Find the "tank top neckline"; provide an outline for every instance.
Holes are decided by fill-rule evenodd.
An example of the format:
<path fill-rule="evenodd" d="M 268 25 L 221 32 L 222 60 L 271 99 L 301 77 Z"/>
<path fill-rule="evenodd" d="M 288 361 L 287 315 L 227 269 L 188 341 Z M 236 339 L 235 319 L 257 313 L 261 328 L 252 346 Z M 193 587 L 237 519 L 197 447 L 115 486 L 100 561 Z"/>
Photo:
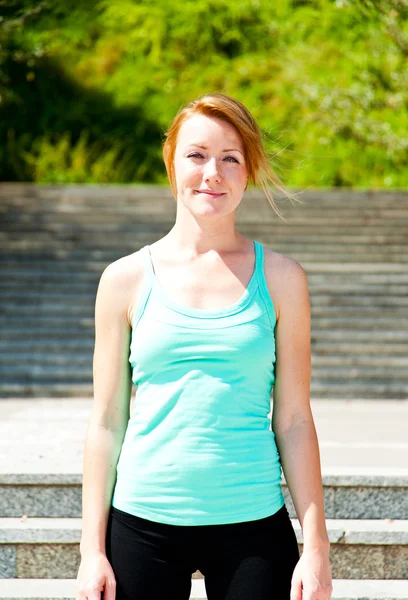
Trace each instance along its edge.
<path fill-rule="evenodd" d="M 244 309 L 250 302 L 258 286 L 258 272 L 262 265 L 262 253 L 263 249 L 262 245 L 254 239 L 255 263 L 253 273 L 248 284 L 240 298 L 232 304 L 227 306 L 216 309 L 203 309 L 187 306 L 174 299 L 168 297 L 162 288 L 155 274 L 148 244 L 144 247 L 148 261 L 152 287 L 155 287 L 163 303 L 172 310 L 184 315 L 194 317 L 217 317 L 233 315 Z"/>

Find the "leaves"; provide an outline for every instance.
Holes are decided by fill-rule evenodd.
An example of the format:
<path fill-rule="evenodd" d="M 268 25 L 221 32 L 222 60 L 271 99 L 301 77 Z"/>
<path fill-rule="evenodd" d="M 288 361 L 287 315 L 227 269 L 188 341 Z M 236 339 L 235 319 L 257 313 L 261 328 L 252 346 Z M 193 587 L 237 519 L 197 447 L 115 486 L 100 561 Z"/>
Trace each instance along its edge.
<path fill-rule="evenodd" d="M 406 160 L 408 145 L 408 0 L 281 0 L 277 5 L 265 0 L 197 0 L 193 2 L 154 0 L 84 0 L 74 6 L 64 0 L 49 0 L 38 4 L 13 0 L 0 2 L 3 19 L 0 23 L 0 178 L 45 181 L 163 181 L 165 170 L 159 154 L 162 134 L 182 104 L 210 90 L 230 94 L 247 104 L 265 133 L 265 143 L 279 173 L 287 185 L 407 186 Z"/>

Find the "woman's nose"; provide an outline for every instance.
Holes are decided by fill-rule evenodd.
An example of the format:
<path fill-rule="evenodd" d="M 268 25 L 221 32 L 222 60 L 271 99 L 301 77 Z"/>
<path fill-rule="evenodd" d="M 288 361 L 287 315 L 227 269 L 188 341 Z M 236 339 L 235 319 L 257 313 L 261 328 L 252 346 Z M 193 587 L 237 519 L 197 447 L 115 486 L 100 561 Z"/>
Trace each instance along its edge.
<path fill-rule="evenodd" d="M 207 161 L 204 168 L 204 176 L 205 180 L 211 179 L 212 178 L 216 178 L 218 181 L 221 177 L 220 176 L 216 159 L 212 159 L 208 161 Z"/>

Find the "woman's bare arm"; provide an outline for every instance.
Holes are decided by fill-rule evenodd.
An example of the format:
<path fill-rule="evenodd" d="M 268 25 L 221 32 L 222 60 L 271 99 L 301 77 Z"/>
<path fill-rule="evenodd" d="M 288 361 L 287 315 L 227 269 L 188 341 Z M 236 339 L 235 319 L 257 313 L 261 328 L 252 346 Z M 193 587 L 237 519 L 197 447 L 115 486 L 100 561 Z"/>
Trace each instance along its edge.
<path fill-rule="evenodd" d="M 83 529 L 80 548 L 82 553 L 89 551 L 105 552 L 105 535 L 109 509 L 116 477 L 116 467 L 128 421 L 131 387 L 131 374 L 128 360 L 131 329 L 127 318 L 128 302 L 126 275 L 121 269 L 120 261 L 106 267 L 100 279 L 95 304 L 95 342 L 93 360 L 94 399 L 87 432 L 84 454 L 83 483 Z"/>
<path fill-rule="evenodd" d="M 303 553 L 315 555 L 313 559 L 314 567 L 307 569 L 309 580 L 304 584 L 312 586 L 310 578 L 317 578 L 313 584 L 317 590 L 326 590 L 318 598 L 330 597 L 331 581 L 329 562 L 329 542 L 325 520 L 320 458 L 317 436 L 310 404 L 311 359 L 310 338 L 311 321 L 307 277 L 301 265 L 289 257 L 282 257 L 278 271 L 273 277 L 278 277 L 279 284 L 274 283 L 278 307 L 276 331 L 276 363 L 272 423 L 285 477 L 303 533 Z M 312 576 L 313 569 L 320 571 Z M 302 597 L 292 593 L 293 598 Z"/>
<path fill-rule="evenodd" d="M 129 312 L 130 302 L 142 277 L 142 269 L 139 261 L 125 257 L 107 266 L 100 278 L 95 304 L 95 342 L 93 360 L 93 376 L 94 398 L 85 443 L 83 469 L 82 504 L 82 533 L 80 545 L 81 561 L 77 582 L 77 599 L 82 600 L 100 600 L 100 592 L 105 591 L 105 600 L 114 600 L 115 577 L 106 558 L 105 546 L 107 525 L 112 496 L 116 478 L 116 468 L 128 422 L 132 384 L 131 375 L 131 367 L 128 360 L 131 335 L 131 329 Z"/>

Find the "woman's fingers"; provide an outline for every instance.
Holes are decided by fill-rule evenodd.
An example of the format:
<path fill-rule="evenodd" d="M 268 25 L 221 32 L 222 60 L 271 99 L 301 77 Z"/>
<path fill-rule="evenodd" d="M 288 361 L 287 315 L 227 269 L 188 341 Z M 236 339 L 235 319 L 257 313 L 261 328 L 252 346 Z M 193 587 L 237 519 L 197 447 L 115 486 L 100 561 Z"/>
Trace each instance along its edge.
<path fill-rule="evenodd" d="M 108 579 L 106 583 L 105 589 L 103 597 L 103 600 L 115 600 L 116 592 L 116 581 L 113 579 Z"/>
<path fill-rule="evenodd" d="M 298 567 L 299 563 L 298 562 L 297 568 L 296 566 L 292 577 L 291 589 L 290 600 L 302 600 L 302 583 Z"/>

